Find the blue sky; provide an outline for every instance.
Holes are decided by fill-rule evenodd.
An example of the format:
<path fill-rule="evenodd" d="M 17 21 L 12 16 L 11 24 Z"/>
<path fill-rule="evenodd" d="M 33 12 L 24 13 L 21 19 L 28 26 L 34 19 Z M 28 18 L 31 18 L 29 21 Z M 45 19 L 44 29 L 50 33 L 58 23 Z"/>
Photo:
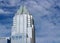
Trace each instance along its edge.
<path fill-rule="evenodd" d="M 24 3 L 27 7 L 27 8 L 31 14 L 32 14 L 34 19 L 35 28 L 36 32 L 35 30 L 36 34 L 36 43 L 60 43 L 60 0 L 0 0 L 0 37 L 2 37 L 6 36 L 4 37 L 12 35 L 11 34 L 11 28 L 13 21 L 12 22 L 14 15 L 18 9 L 21 4 L 22 6 L 22 1 L 24 1 Z"/>

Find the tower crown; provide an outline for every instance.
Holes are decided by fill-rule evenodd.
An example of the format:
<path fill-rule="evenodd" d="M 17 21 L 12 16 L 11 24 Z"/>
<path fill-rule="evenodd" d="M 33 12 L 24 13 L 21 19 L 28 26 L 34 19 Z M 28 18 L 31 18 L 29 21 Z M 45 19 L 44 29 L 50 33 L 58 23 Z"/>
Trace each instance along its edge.
<path fill-rule="evenodd" d="M 20 6 L 19 11 L 18 9 L 17 14 L 29 14 L 28 9 L 27 11 L 26 6 Z"/>

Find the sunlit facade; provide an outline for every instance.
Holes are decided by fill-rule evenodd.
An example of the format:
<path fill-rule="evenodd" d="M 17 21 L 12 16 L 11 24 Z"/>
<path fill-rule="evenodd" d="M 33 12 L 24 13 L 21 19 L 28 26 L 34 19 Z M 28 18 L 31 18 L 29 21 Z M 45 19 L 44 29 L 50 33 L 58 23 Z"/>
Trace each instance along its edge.
<path fill-rule="evenodd" d="M 21 6 L 19 10 L 17 12 L 13 18 L 13 23 L 11 35 L 11 43 L 35 43 L 35 37 L 34 32 L 35 34 L 34 30 L 35 32 L 34 27 L 34 25 L 32 15 L 30 15 L 28 11 L 27 11 L 25 6 Z"/>

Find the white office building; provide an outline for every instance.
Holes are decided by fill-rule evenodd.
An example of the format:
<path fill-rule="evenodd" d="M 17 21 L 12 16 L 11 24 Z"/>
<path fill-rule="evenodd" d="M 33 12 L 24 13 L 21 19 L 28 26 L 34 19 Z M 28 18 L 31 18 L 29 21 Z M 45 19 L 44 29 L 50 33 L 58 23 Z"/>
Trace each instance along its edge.
<path fill-rule="evenodd" d="M 34 40 L 35 42 L 35 38 L 34 35 L 35 37 L 34 32 L 34 28 L 32 15 L 30 15 L 25 6 L 21 6 L 13 18 L 13 23 L 11 35 L 11 43 L 35 43 Z"/>

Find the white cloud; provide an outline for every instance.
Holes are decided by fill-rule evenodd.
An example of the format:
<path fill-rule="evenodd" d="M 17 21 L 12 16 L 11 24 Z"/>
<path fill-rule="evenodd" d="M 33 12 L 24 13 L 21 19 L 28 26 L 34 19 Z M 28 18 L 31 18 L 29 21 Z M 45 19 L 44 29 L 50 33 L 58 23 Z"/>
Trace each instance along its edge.
<path fill-rule="evenodd" d="M 22 0 L 0 0 L 0 6 L 5 6 L 12 7 L 10 6 L 14 7 L 15 5 L 15 7 L 20 5 L 22 3 L 20 1 Z"/>
<path fill-rule="evenodd" d="M 24 4 L 27 5 L 29 10 L 31 11 L 29 12 L 38 13 L 34 15 L 42 16 L 41 15 L 43 16 L 44 15 L 54 14 L 56 12 L 52 10 L 56 10 L 52 7 L 55 6 L 55 1 L 50 0 L 52 1 L 42 0 L 37 0 L 35 1 L 31 0 L 29 1 L 28 1 Z"/>
<path fill-rule="evenodd" d="M 1 8 L 0 11 L 0 13 L 3 13 L 4 12 Z"/>
<path fill-rule="evenodd" d="M 14 12 L 5 11 L 2 9 L 0 9 L 0 14 L 12 14 Z"/>
<path fill-rule="evenodd" d="M 9 0 L 10 5 L 13 6 L 17 6 L 21 4 L 21 1 L 20 3 L 21 0 Z"/>
<path fill-rule="evenodd" d="M 47 9 L 51 7 L 52 4 L 51 4 L 46 1 L 41 2 L 39 1 L 41 3 L 37 4 L 39 3 L 35 1 L 30 1 L 26 2 L 26 5 L 28 5 L 28 9 L 34 13 L 38 13 L 36 14 L 40 13 L 38 14 L 42 15 L 50 13 L 52 13 L 46 10 L 47 7 Z M 42 5 L 42 3 L 43 3 L 43 4 Z M 46 5 L 45 6 L 45 4 L 46 4 Z"/>
<path fill-rule="evenodd" d="M 60 26 L 56 26 L 51 23 L 49 23 L 49 22 L 45 20 L 41 20 L 40 22 L 41 24 L 40 25 L 40 29 L 37 29 L 40 31 L 37 32 L 36 43 L 51 43 L 55 42 L 56 43 L 60 43 Z"/>
<path fill-rule="evenodd" d="M 5 37 L 6 35 L 6 34 L 10 33 L 10 29 L 6 29 L 8 28 L 4 25 L 0 24 L 0 37 Z"/>
<path fill-rule="evenodd" d="M 0 0 L 1 1 L 3 0 Z"/>
<path fill-rule="evenodd" d="M 42 37 L 36 37 L 36 43 L 51 43 L 56 42 L 56 43 L 60 42 L 60 38 L 49 37 L 45 37 L 41 38 Z"/>

